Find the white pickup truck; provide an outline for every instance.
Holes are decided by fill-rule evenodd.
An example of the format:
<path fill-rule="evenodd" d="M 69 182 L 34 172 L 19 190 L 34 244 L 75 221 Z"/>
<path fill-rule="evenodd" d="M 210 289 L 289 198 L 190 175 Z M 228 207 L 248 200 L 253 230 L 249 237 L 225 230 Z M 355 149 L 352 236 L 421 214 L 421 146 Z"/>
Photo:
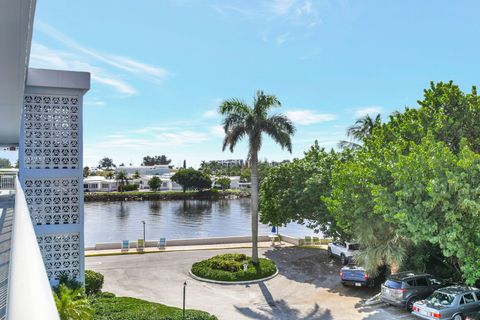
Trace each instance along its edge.
<path fill-rule="evenodd" d="M 359 249 L 359 244 L 355 243 L 341 242 L 333 242 L 329 244 L 328 245 L 328 256 L 331 257 L 339 257 L 341 261 L 342 264 L 345 265 L 353 258 L 358 251 Z"/>

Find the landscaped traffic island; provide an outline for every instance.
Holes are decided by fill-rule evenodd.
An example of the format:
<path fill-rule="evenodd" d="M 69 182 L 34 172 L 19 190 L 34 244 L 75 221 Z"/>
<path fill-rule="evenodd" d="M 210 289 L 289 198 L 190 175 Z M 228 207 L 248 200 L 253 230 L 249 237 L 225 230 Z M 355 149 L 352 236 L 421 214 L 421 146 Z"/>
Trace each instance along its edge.
<path fill-rule="evenodd" d="M 213 257 L 193 264 L 190 272 L 199 280 L 207 280 L 232 283 L 239 282 L 261 280 L 266 280 L 277 274 L 277 269 L 275 264 L 272 260 L 264 258 L 259 258 L 259 262 L 258 267 L 254 265 L 251 258 L 243 254 L 234 253 L 232 254 L 228 254 L 218 255 Z"/>

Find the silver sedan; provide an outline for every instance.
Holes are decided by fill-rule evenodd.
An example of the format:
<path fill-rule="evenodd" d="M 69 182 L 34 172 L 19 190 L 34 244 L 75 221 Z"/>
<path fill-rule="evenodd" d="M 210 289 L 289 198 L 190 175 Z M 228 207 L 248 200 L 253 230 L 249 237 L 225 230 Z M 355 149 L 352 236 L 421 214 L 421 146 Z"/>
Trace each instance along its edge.
<path fill-rule="evenodd" d="M 421 319 L 440 319 L 461 320 L 465 319 L 465 316 L 472 313 L 480 310 L 480 289 L 461 285 L 457 285 L 438 289 L 426 299 L 416 302 L 412 309 L 412 314 Z"/>

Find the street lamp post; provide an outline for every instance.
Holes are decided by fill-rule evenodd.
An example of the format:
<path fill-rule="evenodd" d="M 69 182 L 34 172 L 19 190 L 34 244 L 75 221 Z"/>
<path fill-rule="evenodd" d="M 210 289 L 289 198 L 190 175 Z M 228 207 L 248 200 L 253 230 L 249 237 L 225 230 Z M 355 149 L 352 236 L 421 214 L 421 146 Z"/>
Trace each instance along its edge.
<path fill-rule="evenodd" d="M 185 306 L 186 292 L 186 288 L 187 284 L 185 280 L 183 287 L 183 320 L 185 319 Z"/>
<path fill-rule="evenodd" d="M 145 244 L 145 239 L 146 241 L 145 236 L 145 226 L 146 222 L 144 220 L 142 221 L 143 227 L 143 238 Z"/>

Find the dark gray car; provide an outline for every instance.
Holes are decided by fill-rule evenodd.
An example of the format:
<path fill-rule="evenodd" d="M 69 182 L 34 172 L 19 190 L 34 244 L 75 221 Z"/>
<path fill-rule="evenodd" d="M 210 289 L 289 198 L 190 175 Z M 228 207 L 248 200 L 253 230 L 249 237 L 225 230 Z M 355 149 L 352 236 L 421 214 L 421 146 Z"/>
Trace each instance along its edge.
<path fill-rule="evenodd" d="M 480 310 L 480 289 L 461 285 L 442 288 L 434 292 L 431 296 L 424 300 L 419 301 L 414 304 L 412 313 L 417 317 L 423 319 L 436 319 L 459 320 L 465 319 L 465 316 L 472 313 Z"/>
<path fill-rule="evenodd" d="M 411 272 L 404 272 L 395 274 L 388 276 L 386 281 L 382 284 L 381 293 L 381 300 L 386 303 L 404 308 L 410 312 L 415 302 L 426 298 L 432 294 L 435 290 L 447 286 L 444 281 L 429 274 L 419 274 Z"/>

